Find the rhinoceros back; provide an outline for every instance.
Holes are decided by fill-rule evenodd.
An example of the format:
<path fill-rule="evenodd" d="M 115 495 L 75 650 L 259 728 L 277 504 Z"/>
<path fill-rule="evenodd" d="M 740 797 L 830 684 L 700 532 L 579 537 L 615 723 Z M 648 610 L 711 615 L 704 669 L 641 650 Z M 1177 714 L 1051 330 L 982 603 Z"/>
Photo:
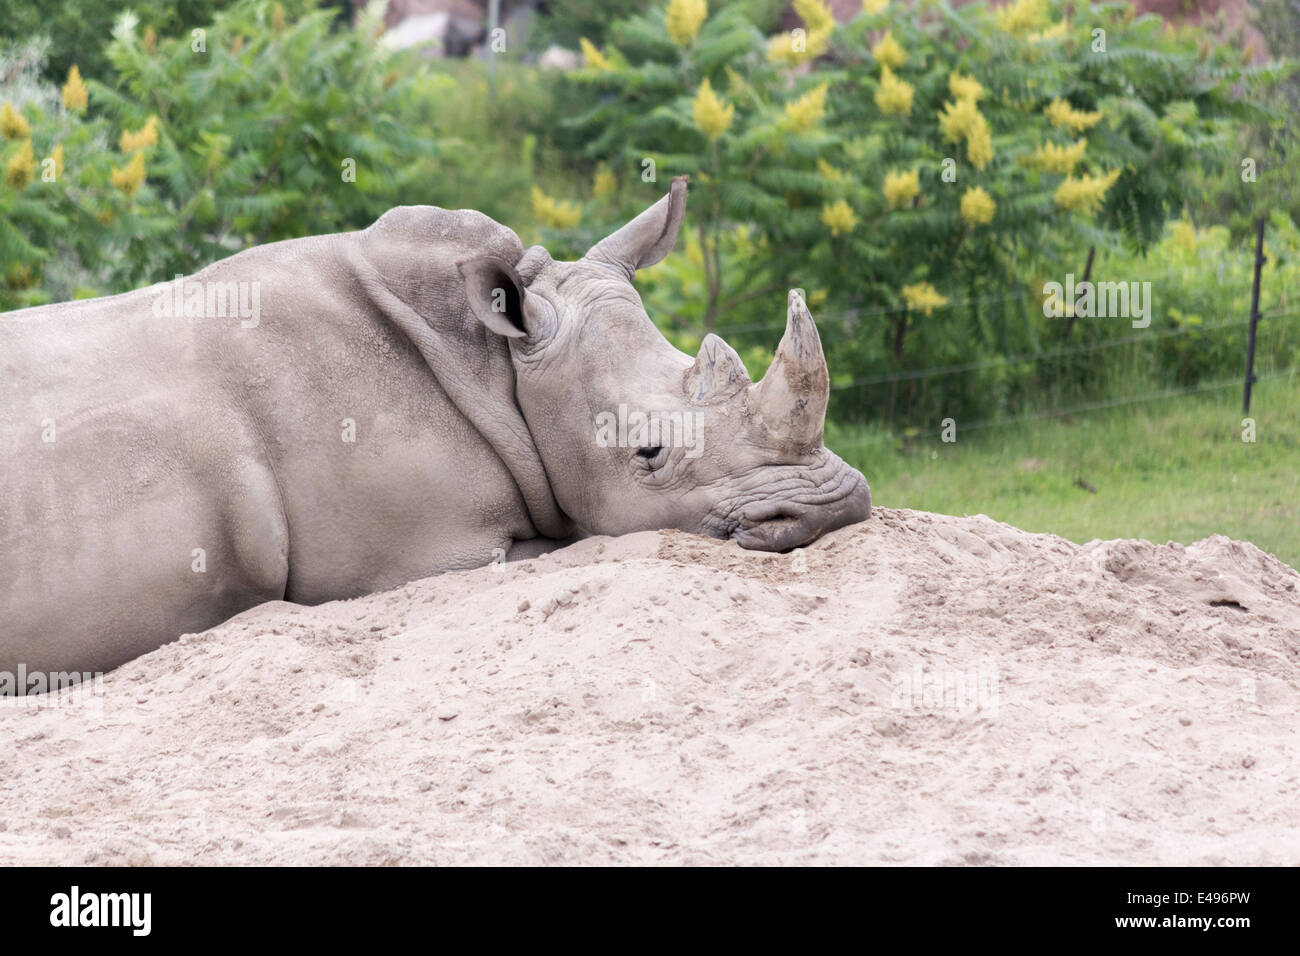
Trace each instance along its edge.
<path fill-rule="evenodd" d="M 512 541 L 532 538 L 547 514 L 558 513 L 514 399 L 508 355 L 469 316 L 455 263 L 467 255 L 493 254 L 516 262 L 523 249 L 514 233 L 477 212 L 401 206 L 360 232 L 282 242 L 246 250 L 187 277 L 117 296 L 25 310 L 0 316 L 0 672 L 110 669 L 186 632 L 204 630 L 263 600 L 284 598 L 312 603 L 376 590 L 439 571 L 488 563 Z M 209 301 L 214 290 L 224 296 L 221 314 L 188 314 L 191 294 Z"/>

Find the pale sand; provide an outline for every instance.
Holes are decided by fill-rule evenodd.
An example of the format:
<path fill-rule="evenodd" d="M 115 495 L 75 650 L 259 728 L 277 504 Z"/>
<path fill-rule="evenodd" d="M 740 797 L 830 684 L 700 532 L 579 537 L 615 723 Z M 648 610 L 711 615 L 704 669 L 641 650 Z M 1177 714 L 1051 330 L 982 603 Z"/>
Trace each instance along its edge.
<path fill-rule="evenodd" d="M 868 523 L 844 529 L 792 556 L 744 552 L 734 545 L 671 532 L 593 539 L 539 560 L 430 578 L 384 594 L 311 608 L 269 603 L 201 635 L 188 636 L 106 676 L 101 698 L 55 709 L 0 705 L 0 862 L 88 864 L 489 863 L 1300 864 L 1300 574 L 1248 544 L 1215 537 L 1186 548 L 1135 541 L 1072 543 L 990 521 L 879 508 Z M 943 678 L 983 680 L 981 707 L 923 696 L 926 682 Z M 903 693 L 921 668 L 917 700 Z"/>

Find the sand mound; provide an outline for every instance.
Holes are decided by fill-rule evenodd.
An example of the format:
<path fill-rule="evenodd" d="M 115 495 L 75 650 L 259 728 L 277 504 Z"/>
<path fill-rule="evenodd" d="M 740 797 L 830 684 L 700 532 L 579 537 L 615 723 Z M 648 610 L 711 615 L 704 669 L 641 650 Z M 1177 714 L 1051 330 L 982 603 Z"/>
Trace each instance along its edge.
<path fill-rule="evenodd" d="M 539 560 L 429 578 L 393 592 L 311 608 L 269 603 L 201 635 L 190 635 L 106 676 L 102 695 L 57 707 L 10 701 L 1 707 L 0 862 L 83 863 L 1148 863 L 1300 864 L 1300 766 L 1295 716 L 1300 698 L 1300 575 L 1251 545 L 1216 536 L 1188 547 L 1127 540 L 1074 544 L 988 520 L 879 509 L 870 520 L 787 556 L 745 552 L 733 545 L 671 532 L 593 539 Z"/>

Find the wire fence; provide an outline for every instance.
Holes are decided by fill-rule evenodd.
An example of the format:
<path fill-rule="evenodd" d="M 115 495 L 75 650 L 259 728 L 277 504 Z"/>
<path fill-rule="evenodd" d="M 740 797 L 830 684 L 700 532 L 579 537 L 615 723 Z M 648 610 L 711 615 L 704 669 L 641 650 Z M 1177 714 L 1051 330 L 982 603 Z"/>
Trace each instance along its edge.
<path fill-rule="evenodd" d="M 833 385 L 832 389 L 848 389 L 860 386 L 891 384 L 901 381 L 916 380 L 1002 366 L 1036 362 L 1126 345 L 1151 342 L 1164 338 L 1219 329 L 1247 326 L 1252 320 L 1248 317 L 1204 325 L 1187 326 L 1168 330 L 1148 331 L 1087 344 L 1037 353 L 962 364 L 901 371 Z M 1014 415 L 963 422 L 959 426 L 962 433 L 1053 418 L 1067 418 L 1090 412 L 1169 399 L 1200 393 L 1243 387 L 1243 378 L 1234 378 L 1170 388 L 1157 391 L 1089 401 Z M 1251 375 L 1252 382 L 1300 376 L 1300 365 Z M 1259 321 L 1300 316 L 1300 309 L 1282 309 L 1259 315 Z M 841 442 L 846 447 L 856 447 L 871 443 L 872 438 Z"/>
<path fill-rule="evenodd" d="M 1008 418 L 982 420 L 963 425 L 963 429 L 967 431 L 1057 417 L 1064 417 L 1109 408 L 1155 401 L 1197 393 L 1232 388 L 1240 388 L 1242 384 L 1241 378 L 1217 382 L 1197 384 L 1145 395 L 1129 396 L 1108 400 L 1080 404 L 1069 408 L 1048 410 Z M 1286 369 L 1254 376 L 1255 381 L 1292 376 L 1300 372 L 1300 365 Z"/>
<path fill-rule="evenodd" d="M 1002 426 L 1024 424 L 1033 421 L 1055 418 L 1066 418 L 1090 412 L 1201 393 L 1232 388 L 1242 388 L 1242 379 L 1234 379 L 1175 388 L 1148 394 L 1082 403 L 1066 407 L 1049 409 L 1017 416 L 978 420 L 958 425 L 959 431 L 966 432 Z M 1300 365 L 1277 371 L 1254 375 L 1254 382 L 1300 375 Z M 868 437 L 855 440 L 837 441 L 836 448 L 855 448 L 874 443 L 878 439 Z"/>
<path fill-rule="evenodd" d="M 833 391 L 863 386 L 932 378 L 938 376 L 1016 365 L 1072 356 L 1137 343 L 1145 343 L 1161 339 L 1248 325 L 1250 321 L 1249 317 L 1215 323 L 1181 326 L 1177 328 L 1143 332 L 1100 341 L 1016 356 L 1000 357 L 975 362 L 908 370 L 868 377 L 831 385 Z M 1261 315 L 1259 320 L 1300 315 L 1300 310 L 1286 310 Z"/>

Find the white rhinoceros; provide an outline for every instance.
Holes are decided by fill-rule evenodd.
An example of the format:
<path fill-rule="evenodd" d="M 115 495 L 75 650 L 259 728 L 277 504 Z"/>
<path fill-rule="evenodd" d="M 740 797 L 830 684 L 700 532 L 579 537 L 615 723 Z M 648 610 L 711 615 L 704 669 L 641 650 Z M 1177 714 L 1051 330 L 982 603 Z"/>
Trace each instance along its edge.
<path fill-rule="evenodd" d="M 270 599 L 315 603 L 378 591 L 439 572 L 536 555 L 578 536 L 673 528 L 736 540 L 742 547 L 785 551 L 870 514 L 870 494 L 864 477 L 822 446 L 829 377 L 815 326 L 798 294 L 790 293 L 787 327 L 770 372 L 754 385 L 734 349 L 710 334 L 694 360 L 671 347 L 648 317 L 630 280 L 670 252 L 683 217 L 686 183 L 675 180 L 669 194 L 574 262 L 559 262 L 477 211 L 396 207 L 364 231 L 280 242 L 247 250 L 181 279 L 124 294 L 12 312 L 0 319 L 0 672 L 101 671 Z"/>

